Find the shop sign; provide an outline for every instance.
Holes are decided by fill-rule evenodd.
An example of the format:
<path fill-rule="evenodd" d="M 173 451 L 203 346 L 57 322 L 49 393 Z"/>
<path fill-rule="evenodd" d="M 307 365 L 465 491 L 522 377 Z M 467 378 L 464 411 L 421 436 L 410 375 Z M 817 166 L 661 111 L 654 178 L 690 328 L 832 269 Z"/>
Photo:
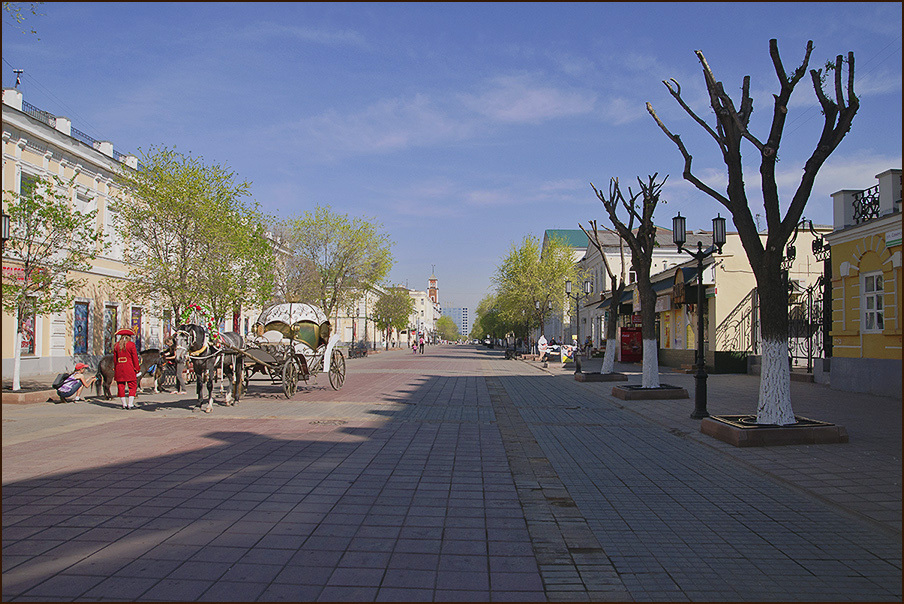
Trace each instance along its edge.
<path fill-rule="evenodd" d="M 902 230 L 903 229 L 899 228 L 894 230 L 886 232 L 885 235 L 885 244 L 887 248 L 897 245 L 901 245 L 902 241 Z"/>
<path fill-rule="evenodd" d="M 671 297 L 668 295 L 657 297 L 655 308 L 655 313 L 663 312 L 667 311 L 671 309 Z"/>

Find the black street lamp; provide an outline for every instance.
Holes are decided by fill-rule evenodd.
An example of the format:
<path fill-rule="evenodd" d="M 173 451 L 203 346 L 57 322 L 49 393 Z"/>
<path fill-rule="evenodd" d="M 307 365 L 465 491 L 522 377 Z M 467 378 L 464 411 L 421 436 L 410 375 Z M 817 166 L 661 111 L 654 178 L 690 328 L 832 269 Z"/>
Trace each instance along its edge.
<path fill-rule="evenodd" d="M 10 237 L 9 233 L 10 229 L 10 216 L 4 212 L 2 215 L 2 241 L 0 241 L 0 245 L 5 246 L 6 241 L 8 241 Z"/>
<path fill-rule="evenodd" d="M 566 281 L 565 284 L 566 295 L 575 300 L 576 306 L 576 314 L 575 318 L 576 324 L 577 348 L 575 352 L 576 366 L 575 374 L 581 373 L 581 368 L 580 363 L 577 359 L 580 354 L 581 345 L 580 334 L 580 321 L 579 314 L 580 300 L 589 295 L 592 291 L 592 285 L 591 281 L 587 280 L 583 284 L 583 293 L 579 292 L 572 296 L 572 285 L 571 281 Z"/>
<path fill-rule="evenodd" d="M 686 219 L 679 213 L 673 220 L 673 240 L 679 251 L 684 251 L 697 260 L 698 266 L 697 305 L 698 320 L 697 339 L 697 366 L 695 378 L 695 408 L 690 417 L 694 419 L 702 419 L 709 416 L 707 409 L 707 374 L 705 368 L 703 308 L 704 298 L 703 273 L 703 260 L 707 257 L 712 255 L 717 249 L 720 254 L 726 241 L 726 219 L 718 215 L 713 220 L 713 245 L 703 251 L 702 242 L 698 240 L 696 253 L 683 248 L 686 241 Z"/>

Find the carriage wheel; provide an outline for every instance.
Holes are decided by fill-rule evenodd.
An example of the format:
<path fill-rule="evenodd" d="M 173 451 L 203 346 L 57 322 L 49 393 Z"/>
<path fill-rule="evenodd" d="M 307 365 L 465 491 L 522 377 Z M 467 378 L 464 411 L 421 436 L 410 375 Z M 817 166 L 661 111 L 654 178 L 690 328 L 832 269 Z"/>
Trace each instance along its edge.
<path fill-rule="evenodd" d="M 333 349 L 331 358 L 329 376 L 330 385 L 335 390 L 339 390 L 344 383 L 346 371 L 346 366 L 344 357 L 341 351 Z"/>
<path fill-rule="evenodd" d="M 295 363 L 291 359 L 284 364 L 282 374 L 283 389 L 287 398 L 291 398 L 296 393 L 297 389 L 298 373 Z"/>

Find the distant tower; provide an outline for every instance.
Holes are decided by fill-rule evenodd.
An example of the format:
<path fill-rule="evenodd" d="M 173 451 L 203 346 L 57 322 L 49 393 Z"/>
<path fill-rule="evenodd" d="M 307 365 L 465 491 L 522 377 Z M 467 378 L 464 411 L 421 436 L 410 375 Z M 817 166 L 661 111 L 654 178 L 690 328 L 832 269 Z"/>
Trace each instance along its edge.
<path fill-rule="evenodd" d="M 438 289 L 438 281 L 436 276 L 432 275 L 428 281 L 428 296 L 435 304 L 439 304 Z"/>

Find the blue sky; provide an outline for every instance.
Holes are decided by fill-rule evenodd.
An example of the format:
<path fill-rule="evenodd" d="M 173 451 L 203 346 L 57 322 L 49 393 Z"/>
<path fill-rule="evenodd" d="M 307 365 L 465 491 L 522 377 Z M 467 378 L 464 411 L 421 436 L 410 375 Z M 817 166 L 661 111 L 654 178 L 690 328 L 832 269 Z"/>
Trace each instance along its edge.
<path fill-rule="evenodd" d="M 675 77 L 690 105 L 707 117 L 704 83 L 694 50 L 702 50 L 715 74 L 737 98 L 744 75 L 750 75 L 754 97 L 754 131 L 765 137 L 777 83 L 768 52 L 768 39 L 777 38 L 786 69 L 793 70 L 803 60 L 807 39 L 813 39 L 812 68 L 853 50 L 861 107 L 850 133 L 823 169 L 804 216 L 830 225 L 832 191 L 873 186 L 876 173 L 901 165 L 901 3 L 550 3 L 350 4 L 332 3 L 46 3 L 20 27 L 3 14 L 2 86 L 14 85 L 13 69 L 24 69 L 21 90 L 32 105 L 72 120 L 74 127 L 127 153 L 163 145 L 227 166 L 252 184 L 253 197 L 267 212 L 285 218 L 324 204 L 349 215 L 376 218 L 394 242 L 391 281 L 423 290 L 432 269 L 438 277 L 442 304 L 472 308 L 491 290 L 491 275 L 512 244 L 551 228 L 574 228 L 605 215 L 589 184 L 606 187 L 611 176 L 627 183 L 654 173 L 669 176 L 655 222 L 666 227 L 678 211 L 688 217 L 688 228 L 710 228 L 712 216 L 725 210 L 681 179 L 682 157 L 644 109 L 649 101 L 673 132 L 680 134 L 695 158 L 695 172 L 720 189 L 725 175 L 713 142 L 682 111 L 660 82 Z M 823 124 L 809 77 L 795 89 L 780 158 L 780 179 L 788 198 Z M 756 200 L 758 170 L 749 147 L 746 184 Z"/>

